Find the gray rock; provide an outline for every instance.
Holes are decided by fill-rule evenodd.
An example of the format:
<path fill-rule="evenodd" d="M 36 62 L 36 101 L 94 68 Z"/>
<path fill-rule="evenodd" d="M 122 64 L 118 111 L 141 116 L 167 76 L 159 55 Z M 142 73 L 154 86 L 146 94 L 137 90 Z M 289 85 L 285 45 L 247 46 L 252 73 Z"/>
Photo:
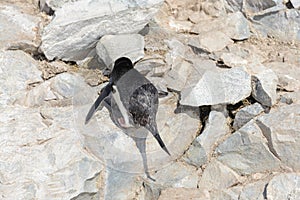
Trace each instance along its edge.
<path fill-rule="evenodd" d="M 166 74 L 165 78 L 167 83 L 167 87 L 173 90 L 177 91 L 181 91 L 184 87 L 186 84 L 188 78 L 189 78 L 192 68 L 191 63 L 190 63 L 186 61 L 181 61 L 183 62 L 176 64 L 178 65 L 173 66 L 171 70 Z"/>
<path fill-rule="evenodd" d="M 197 188 L 198 180 L 198 174 L 197 169 L 189 165 L 185 165 L 179 162 L 175 162 L 159 170 L 158 171 L 154 176 L 155 176 L 156 182 L 154 183 L 160 184 L 166 187 L 187 188 Z"/>
<path fill-rule="evenodd" d="M 252 76 L 252 95 L 254 99 L 255 99 L 263 105 L 268 106 L 270 107 L 276 103 L 277 98 L 276 91 L 277 87 L 278 79 L 277 75 L 270 69 L 257 73 L 259 74 L 257 74 Z"/>
<path fill-rule="evenodd" d="M 300 71 L 296 69 L 298 69 L 297 65 L 292 64 L 283 62 L 273 62 L 269 63 L 265 63 L 265 66 L 271 69 L 277 74 L 278 78 L 278 84 L 280 88 L 289 91 L 295 91 L 299 90 L 300 86 Z"/>
<path fill-rule="evenodd" d="M 9 48 L 18 49 L 21 44 L 25 45 L 26 44 L 37 47 L 39 45 L 35 41 L 37 35 L 38 25 L 40 19 L 36 16 L 32 15 L 25 10 L 27 8 L 10 5 L 3 5 L 1 1 L 0 10 L 0 22 L 1 26 L 0 39 L 0 49 L 4 49 Z"/>
<path fill-rule="evenodd" d="M 215 34 L 212 32 L 220 31 L 226 35 L 230 38 L 236 40 L 242 40 L 246 39 L 250 37 L 250 28 L 249 23 L 242 13 L 240 12 L 234 12 L 236 13 L 231 13 L 227 15 L 220 17 L 216 19 L 205 20 L 201 21 L 193 27 L 192 31 L 196 33 L 202 34 L 206 33 L 209 35 L 209 33 L 211 34 Z M 217 39 L 221 40 L 221 38 L 217 36 Z M 208 27 L 207 24 L 211 24 Z M 225 43 L 221 41 L 217 41 L 223 43 Z M 215 37 L 215 35 L 212 36 Z"/>
<path fill-rule="evenodd" d="M 121 57 L 128 57 L 133 63 L 144 57 L 144 37 L 138 34 L 130 34 L 128 35 L 106 35 L 101 38 L 97 44 L 96 49 L 97 54 L 103 63 L 108 67 L 110 67 L 110 65 L 114 63 L 114 61 Z"/>
<path fill-rule="evenodd" d="M 68 106 L 72 105 L 72 98 L 76 98 L 76 102 L 81 102 L 83 103 L 87 101 L 85 96 L 92 96 L 96 92 L 96 88 L 89 87 L 82 77 L 78 75 L 69 73 L 63 73 L 57 75 L 53 78 L 44 82 L 41 84 L 33 88 L 26 93 L 26 97 L 21 101 L 23 105 L 35 107 L 35 106 L 48 105 L 52 103 L 52 105 L 61 106 Z"/>
<path fill-rule="evenodd" d="M 217 147 L 216 152 L 218 154 L 217 159 L 218 160 L 231 168 L 239 174 L 250 174 L 260 172 L 264 172 L 267 170 L 273 171 L 279 169 L 280 162 L 272 152 L 268 145 L 269 143 L 260 128 L 252 121 L 250 121 L 240 129 L 227 138 L 226 140 Z"/>
<path fill-rule="evenodd" d="M 232 68 L 234 69 L 224 70 L 220 72 L 206 71 L 204 74 L 195 86 L 189 87 L 184 88 L 181 92 L 181 97 L 180 104 L 184 105 L 195 106 L 225 104 L 229 103 L 234 104 L 246 98 L 250 95 L 251 91 L 251 84 L 250 75 L 242 68 Z"/>
<path fill-rule="evenodd" d="M 213 31 L 211 32 L 207 32 L 200 35 L 196 37 L 190 39 L 189 44 L 189 45 L 197 48 L 204 49 L 210 52 L 219 51 L 223 49 L 228 45 L 233 43 L 233 41 L 227 35 L 220 31 Z"/>
<path fill-rule="evenodd" d="M 290 0 L 290 1 L 295 9 L 299 9 L 300 7 L 300 1 L 298 0 Z"/>
<path fill-rule="evenodd" d="M 21 51 L 0 51 L 0 86 L 1 84 L 0 91 L 0 105 L 4 106 L 7 105 L 11 105 L 20 101 L 23 99 L 28 88 L 32 85 L 40 83 L 44 80 L 41 77 L 42 72 L 38 70 L 38 65 L 36 61 L 31 57 L 27 54 Z"/>
<path fill-rule="evenodd" d="M 223 114 L 219 112 L 213 111 L 211 111 L 205 128 L 203 132 L 197 137 L 185 155 L 185 160 L 189 163 L 198 167 L 202 166 L 211 156 L 211 154 L 213 151 L 214 146 L 216 146 L 218 141 L 227 134 L 229 133 L 229 128 L 227 124 L 227 120 Z"/>
<path fill-rule="evenodd" d="M 263 134 L 267 138 L 270 149 L 273 153 L 275 155 L 280 159 L 282 163 L 295 171 L 300 171 L 300 141 L 299 137 L 300 132 L 299 121 L 300 106 L 296 104 L 297 105 L 286 106 L 282 107 L 277 110 L 266 115 L 264 115 L 258 118 L 258 124 L 261 129 Z"/>
<path fill-rule="evenodd" d="M 264 109 L 259 103 L 255 103 L 255 104 L 250 105 L 243 108 L 237 112 L 234 120 L 233 127 L 236 131 L 237 130 L 247 123 L 252 119 L 264 111 Z"/>
<path fill-rule="evenodd" d="M 97 40 L 104 35 L 115 34 L 115 33 L 122 34 L 136 33 L 142 29 L 148 23 L 151 18 L 157 11 L 162 2 L 161 0 L 141 1 L 119 1 L 79 0 L 80 1 L 64 3 L 61 8 L 60 8 L 55 11 L 55 16 L 51 22 L 45 28 L 42 35 L 42 44 L 41 48 L 47 58 L 51 60 L 55 58 L 66 60 L 78 61 L 83 60 L 96 45 Z"/>
<path fill-rule="evenodd" d="M 103 199 L 112 200 L 128 200 L 132 199 L 137 198 L 137 195 L 141 192 L 140 189 L 142 183 L 135 174 L 132 174 L 108 168 L 107 171 L 107 177 L 105 183 L 105 194 Z"/>
<path fill-rule="evenodd" d="M 255 15 L 253 18 L 254 22 L 255 20 L 254 26 L 259 32 L 260 33 L 265 36 L 270 35 L 283 40 L 289 41 L 296 40 L 300 40 L 300 35 L 298 31 L 300 28 L 300 20 L 298 16 L 299 16 L 300 11 L 295 9 L 289 9 L 287 10 L 281 10 L 277 12 L 269 12 L 259 15 Z M 283 28 L 278 28 L 280 27 L 285 27 Z"/>
<path fill-rule="evenodd" d="M 77 133 L 72 127 L 74 127 L 74 122 L 70 118 L 73 112 L 72 107 L 64 108 L 44 108 L 44 113 L 53 113 L 52 125 L 48 126 L 44 120 L 51 115 L 41 115 L 40 109 L 34 108 L 26 108 L 18 106 L 11 107 L 0 108 L 0 118 L 1 122 L 0 139 L 3 148 L 1 148 L 0 159 L 4 162 L 0 165 L 1 175 L 1 181 L 0 185 L 2 198 L 7 199 L 53 199 L 57 198 L 62 199 L 70 199 L 82 193 L 96 193 L 100 188 L 96 183 L 98 173 L 102 172 L 103 166 L 99 161 L 95 161 L 88 153 L 84 152 Z"/>
<path fill-rule="evenodd" d="M 230 187 L 240 182 L 240 179 L 238 174 L 228 167 L 224 165 L 220 162 L 214 159 L 214 160 L 209 163 L 206 167 L 199 181 L 199 189 L 202 190 L 212 191 L 215 190 L 222 190 Z"/>
<path fill-rule="evenodd" d="M 227 66 L 232 67 L 239 67 L 247 65 L 248 61 L 237 55 L 233 53 L 222 53 L 221 58 L 220 56 L 220 60 Z"/>
<path fill-rule="evenodd" d="M 279 174 L 273 177 L 273 178 L 268 184 L 266 193 L 267 195 L 267 199 L 278 200 L 285 199 L 296 200 L 300 198 L 300 193 L 299 189 L 300 181 L 300 174 L 298 173 L 282 173 L 284 174 Z"/>
<path fill-rule="evenodd" d="M 161 73 L 164 73 L 165 68 L 169 69 L 169 67 L 164 63 L 163 59 L 157 58 L 148 58 L 150 59 L 144 58 L 144 60 L 140 60 L 142 61 L 136 63 L 134 67 L 137 71 L 138 71 L 143 75 L 145 76 L 148 75 L 148 77 L 155 76 L 161 76 L 160 72 Z"/>
<path fill-rule="evenodd" d="M 240 0 L 228 0 L 226 1 L 228 5 L 226 8 L 228 8 L 226 9 L 232 12 L 241 11 L 245 12 L 246 14 L 250 14 L 258 12 L 269 9 L 273 7 L 280 6 L 282 6 L 282 1 L 278 0 L 253 0 L 244 0 L 246 1 Z"/>
<path fill-rule="evenodd" d="M 212 191 L 210 197 L 211 195 L 211 199 L 218 200 L 228 200 L 239 199 L 240 190 L 243 188 L 240 186 L 235 186 L 237 187 L 228 188 L 228 189 Z"/>
<path fill-rule="evenodd" d="M 264 194 L 265 188 L 268 183 L 266 180 L 259 180 L 261 181 L 252 182 L 254 183 L 249 183 L 243 187 L 239 197 L 242 200 L 250 200 L 254 199 L 259 200 L 265 200 Z"/>

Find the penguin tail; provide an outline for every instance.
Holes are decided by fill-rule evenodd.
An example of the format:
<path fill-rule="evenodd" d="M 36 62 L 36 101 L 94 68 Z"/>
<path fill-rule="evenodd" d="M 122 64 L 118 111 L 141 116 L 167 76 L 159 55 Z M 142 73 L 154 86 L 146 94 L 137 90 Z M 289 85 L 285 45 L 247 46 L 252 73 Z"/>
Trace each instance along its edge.
<path fill-rule="evenodd" d="M 155 139 L 157 140 L 161 148 L 170 156 L 171 156 L 171 155 L 168 150 L 161 138 L 159 134 L 157 133 L 155 134 L 154 135 Z"/>

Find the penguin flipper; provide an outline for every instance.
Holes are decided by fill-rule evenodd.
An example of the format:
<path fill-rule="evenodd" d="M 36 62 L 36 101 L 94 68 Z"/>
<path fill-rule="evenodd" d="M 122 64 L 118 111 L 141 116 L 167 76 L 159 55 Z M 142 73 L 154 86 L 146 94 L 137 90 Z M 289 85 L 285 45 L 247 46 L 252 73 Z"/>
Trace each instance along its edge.
<path fill-rule="evenodd" d="M 91 107 L 87 115 L 85 120 L 85 124 L 87 124 L 90 120 L 103 100 L 111 93 L 112 89 L 112 84 L 110 83 L 108 83 L 103 89 L 101 92 L 101 93 L 98 97 L 94 103 Z"/>

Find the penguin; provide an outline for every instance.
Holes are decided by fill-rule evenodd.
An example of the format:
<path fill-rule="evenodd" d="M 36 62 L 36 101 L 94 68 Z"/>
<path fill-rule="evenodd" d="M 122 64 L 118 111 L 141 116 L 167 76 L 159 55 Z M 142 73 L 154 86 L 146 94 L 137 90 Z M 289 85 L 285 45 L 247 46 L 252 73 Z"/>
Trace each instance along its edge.
<path fill-rule="evenodd" d="M 115 61 L 108 84 L 102 89 L 100 94 L 90 109 L 86 117 L 85 124 L 87 124 L 103 101 L 108 104 L 115 119 L 115 121 L 120 127 L 125 129 L 133 127 L 135 128 L 142 127 L 146 128 L 155 138 L 162 149 L 169 155 L 170 154 L 159 134 L 156 122 L 156 116 L 158 108 L 158 91 L 154 85 L 149 80 L 143 76 L 135 69 L 131 60 L 125 57 L 121 57 Z M 110 95 L 110 101 L 107 100 Z"/>

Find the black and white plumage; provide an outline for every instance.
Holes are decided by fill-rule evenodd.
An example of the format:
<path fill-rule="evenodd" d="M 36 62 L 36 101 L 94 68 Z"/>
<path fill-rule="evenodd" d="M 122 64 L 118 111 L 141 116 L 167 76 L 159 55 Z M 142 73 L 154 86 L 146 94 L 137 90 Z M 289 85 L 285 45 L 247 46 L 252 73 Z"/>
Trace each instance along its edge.
<path fill-rule="evenodd" d="M 156 116 L 158 108 L 158 91 L 152 83 L 133 68 L 133 65 L 130 59 L 123 57 L 116 60 L 111 74 L 109 82 L 101 92 L 101 93 L 89 111 L 86 118 L 86 124 L 89 121 L 101 103 L 111 94 L 111 102 L 108 103 L 115 118 L 116 123 L 123 128 L 136 127 L 142 126 L 149 130 L 158 142 L 161 148 L 168 154 L 170 154 L 159 134 L 156 122 Z"/>

